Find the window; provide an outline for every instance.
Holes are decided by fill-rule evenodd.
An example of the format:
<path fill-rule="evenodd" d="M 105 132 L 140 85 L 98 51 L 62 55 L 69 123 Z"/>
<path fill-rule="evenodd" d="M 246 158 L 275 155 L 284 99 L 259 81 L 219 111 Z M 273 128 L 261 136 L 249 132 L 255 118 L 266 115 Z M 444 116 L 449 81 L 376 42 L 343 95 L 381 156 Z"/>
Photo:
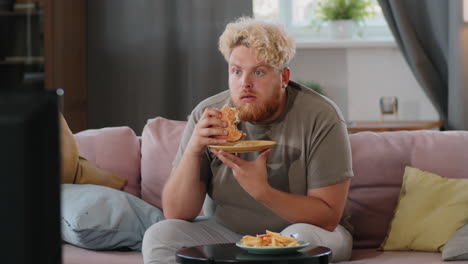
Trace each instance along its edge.
<path fill-rule="evenodd" d="M 254 17 L 263 20 L 280 22 L 286 26 L 293 34 L 298 39 L 319 39 L 328 37 L 326 23 L 313 23 L 314 19 L 314 9 L 316 8 L 317 0 L 253 0 L 253 11 Z M 392 38 L 392 36 L 377 0 L 373 0 L 374 3 L 371 8 L 373 9 L 375 15 L 367 19 L 364 23 L 360 23 L 358 27 L 359 36 L 364 39 L 377 38 Z"/>

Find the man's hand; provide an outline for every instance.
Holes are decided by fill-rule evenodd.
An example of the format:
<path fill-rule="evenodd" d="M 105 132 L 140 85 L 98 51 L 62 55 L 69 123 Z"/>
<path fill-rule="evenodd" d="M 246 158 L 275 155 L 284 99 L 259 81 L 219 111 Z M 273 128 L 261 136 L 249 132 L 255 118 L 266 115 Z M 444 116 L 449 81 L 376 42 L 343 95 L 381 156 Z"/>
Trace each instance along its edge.
<path fill-rule="evenodd" d="M 227 152 L 210 149 L 222 162 L 233 170 L 233 175 L 244 190 L 248 193 L 255 199 L 271 209 L 284 219 L 291 223 L 307 223 L 319 226 L 329 231 L 333 231 L 338 224 L 341 218 L 347 195 L 347 190 L 349 189 L 350 179 L 344 180 L 335 184 L 315 189 L 309 189 L 306 195 L 301 195 L 288 193 L 272 188 L 268 183 L 267 179 L 266 158 L 271 149 L 264 150 L 255 161 L 247 161 Z"/>
<path fill-rule="evenodd" d="M 259 197 L 270 187 L 267 180 L 267 175 L 266 162 L 267 156 L 271 149 L 264 150 L 258 157 L 255 161 L 248 161 L 244 160 L 239 157 L 227 152 L 210 149 L 212 153 L 218 157 L 222 162 L 233 170 L 233 174 L 236 179 L 243 189 L 248 193 L 255 199 Z"/>
<path fill-rule="evenodd" d="M 211 136 L 218 135 L 227 135 L 227 130 L 222 128 L 226 128 L 228 124 L 224 121 L 220 120 L 222 115 L 220 111 L 212 108 L 206 108 L 200 119 L 196 125 L 193 132 L 187 147 L 186 152 L 194 154 L 200 156 L 204 152 L 207 145 L 216 144 L 222 144 L 226 143 L 226 139 L 216 139 Z M 213 128 L 218 127 L 220 128 Z"/>

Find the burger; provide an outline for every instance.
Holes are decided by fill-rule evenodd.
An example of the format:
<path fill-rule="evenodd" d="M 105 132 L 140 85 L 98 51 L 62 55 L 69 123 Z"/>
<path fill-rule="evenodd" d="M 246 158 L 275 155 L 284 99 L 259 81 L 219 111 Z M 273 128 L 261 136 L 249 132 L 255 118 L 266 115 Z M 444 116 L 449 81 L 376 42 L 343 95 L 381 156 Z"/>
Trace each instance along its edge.
<path fill-rule="evenodd" d="M 246 134 L 239 130 L 238 131 L 237 125 L 240 121 L 237 108 L 232 108 L 226 105 L 224 105 L 220 110 L 222 114 L 221 120 L 225 121 L 229 125 L 225 128 L 228 132 L 228 135 L 218 135 L 214 137 L 220 139 L 226 139 L 228 143 L 229 142 L 235 142 L 244 139 L 246 136 Z"/>

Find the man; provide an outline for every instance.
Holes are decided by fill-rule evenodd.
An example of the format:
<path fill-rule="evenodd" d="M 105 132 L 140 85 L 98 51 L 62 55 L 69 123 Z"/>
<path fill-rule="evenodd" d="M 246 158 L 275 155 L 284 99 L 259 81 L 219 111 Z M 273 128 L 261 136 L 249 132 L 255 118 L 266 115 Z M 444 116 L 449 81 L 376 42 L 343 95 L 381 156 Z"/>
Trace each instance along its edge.
<path fill-rule="evenodd" d="M 288 235 L 295 234 L 298 239 L 331 248 L 334 261 L 348 260 L 351 254 L 352 238 L 349 232 L 339 223 L 342 218 L 349 186 L 352 174 L 350 147 L 345 123 L 339 110 L 333 102 L 309 89 L 290 81 L 290 71 L 287 65 L 295 53 L 295 43 L 282 27 L 248 18 L 242 18 L 228 25 L 219 40 L 219 48 L 229 64 L 229 90 L 204 100 L 193 110 L 183 135 L 173 170 L 163 192 L 163 210 L 167 220 L 157 223 L 147 230 L 143 243 L 143 254 L 145 263 L 175 263 L 175 251 L 182 247 L 207 244 L 238 242 L 243 235 L 265 234 L 266 229 Z M 240 129 L 247 134 L 247 139 L 276 141 L 277 145 L 260 153 L 242 153 L 237 156 L 232 154 L 207 148 L 207 145 L 223 144 L 226 140 L 213 137 L 217 135 L 226 135 L 226 124 L 218 118 L 222 117 L 218 110 L 225 104 L 236 107 L 240 112 Z M 207 193 L 217 205 L 213 217 L 207 220 L 191 222 L 200 212 Z"/>

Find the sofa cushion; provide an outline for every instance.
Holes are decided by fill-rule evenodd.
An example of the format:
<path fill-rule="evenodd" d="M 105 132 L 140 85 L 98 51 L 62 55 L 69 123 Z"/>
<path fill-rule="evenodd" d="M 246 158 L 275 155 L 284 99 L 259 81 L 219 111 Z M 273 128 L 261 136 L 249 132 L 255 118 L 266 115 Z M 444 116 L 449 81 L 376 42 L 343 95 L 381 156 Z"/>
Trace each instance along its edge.
<path fill-rule="evenodd" d="M 454 233 L 444 247 L 442 251 L 442 260 L 468 260 L 468 224 L 466 224 Z"/>
<path fill-rule="evenodd" d="M 449 239 L 464 223 L 468 222 L 468 185 L 468 179 L 450 179 L 428 172 L 423 171 L 416 168 L 406 167 L 398 204 L 389 229 L 388 235 L 382 244 L 382 250 L 407 250 L 430 251 L 441 251 L 442 248 Z"/>
<path fill-rule="evenodd" d="M 405 166 L 412 166 L 450 178 L 467 178 L 468 164 L 465 159 L 468 155 L 468 131 L 453 131 L 445 132 L 420 130 L 422 131 L 406 131 L 374 133 L 370 132 L 362 132 L 350 135 L 350 139 L 352 151 L 354 176 L 351 183 L 348 199 L 351 216 L 350 221 L 354 228 L 354 248 L 377 248 L 383 241 L 397 204 Z"/>
<path fill-rule="evenodd" d="M 161 199 L 162 190 L 165 183 L 169 176 L 172 169 L 172 164 L 179 146 L 181 136 L 187 122 L 171 120 L 160 117 L 157 117 L 149 120 L 142 131 L 141 183 L 142 187 L 141 192 L 142 199 L 157 207 L 162 208 Z"/>
<path fill-rule="evenodd" d="M 163 219 L 161 210 L 132 195 L 125 192 L 98 185 L 89 185 L 63 184 L 61 197 L 62 231 L 62 236 L 63 240 L 69 243 L 80 247 L 97 250 L 106 250 L 122 248 L 128 248 L 134 250 L 141 250 L 141 246 L 144 233 L 151 225 Z"/>
<path fill-rule="evenodd" d="M 432 252 L 406 251 L 379 251 L 374 248 L 368 249 L 353 249 L 352 256 L 350 261 L 339 262 L 339 264 L 446 264 L 448 263 L 441 260 L 440 253 Z"/>
<path fill-rule="evenodd" d="M 92 129 L 81 132 L 74 135 L 77 143 L 80 155 L 99 168 L 119 176 L 125 179 L 127 182 L 123 190 L 140 198 L 140 160 L 141 156 L 139 140 L 132 129 L 128 127 L 111 127 L 113 128 Z"/>

